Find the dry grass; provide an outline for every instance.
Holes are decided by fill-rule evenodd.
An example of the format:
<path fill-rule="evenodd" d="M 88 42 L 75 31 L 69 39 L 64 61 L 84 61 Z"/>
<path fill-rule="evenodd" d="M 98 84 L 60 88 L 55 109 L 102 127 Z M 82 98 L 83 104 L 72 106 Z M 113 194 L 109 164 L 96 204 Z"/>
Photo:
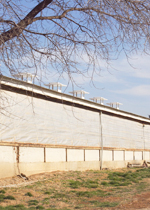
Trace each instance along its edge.
<path fill-rule="evenodd" d="M 132 203 L 136 196 L 138 196 L 143 193 L 149 193 L 150 189 L 150 169 L 121 169 L 123 170 L 107 171 L 88 171 L 82 172 L 76 171 L 62 172 L 58 172 L 33 176 L 29 177 L 29 181 L 26 182 L 14 177 L 13 180 L 16 185 L 18 179 L 18 187 L 5 187 L 0 190 L 0 210 L 12 210 L 17 209 L 21 210 L 32 209 L 46 209 L 53 210 L 60 209 L 64 210 L 79 209 L 91 210 L 104 208 L 109 209 L 119 209 L 127 207 L 131 203 Z M 1 180 L 1 186 L 3 180 L 5 186 L 11 183 L 11 179 Z M 20 183 L 22 183 L 27 186 L 19 186 Z M 35 180 L 39 179 L 39 181 Z"/>

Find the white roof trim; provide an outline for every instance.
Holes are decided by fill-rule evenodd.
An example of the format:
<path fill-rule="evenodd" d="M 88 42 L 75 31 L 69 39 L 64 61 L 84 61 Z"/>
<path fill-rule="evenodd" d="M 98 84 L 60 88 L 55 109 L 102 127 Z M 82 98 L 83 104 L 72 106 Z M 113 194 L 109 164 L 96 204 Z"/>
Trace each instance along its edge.
<path fill-rule="evenodd" d="M 57 86 L 55 87 L 59 86 L 64 87 L 68 86 L 61 83 L 57 82 L 53 83 L 49 83 L 44 85 L 47 86 Z"/>

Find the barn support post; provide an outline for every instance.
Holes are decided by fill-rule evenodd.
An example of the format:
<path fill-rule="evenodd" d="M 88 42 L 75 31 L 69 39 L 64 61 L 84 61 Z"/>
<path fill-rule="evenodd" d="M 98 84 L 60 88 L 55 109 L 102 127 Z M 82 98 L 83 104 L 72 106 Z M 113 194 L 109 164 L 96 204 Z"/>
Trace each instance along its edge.
<path fill-rule="evenodd" d="M 142 153 L 142 159 L 145 160 L 145 137 L 144 132 L 145 124 L 143 124 L 143 140 L 144 146 L 143 144 L 144 150 Z"/>
<path fill-rule="evenodd" d="M 99 125 L 100 129 L 100 142 L 101 146 L 100 159 L 100 170 L 102 170 L 103 162 L 103 134 L 102 121 L 102 111 L 99 112 L 100 126 Z"/>
<path fill-rule="evenodd" d="M 16 149 L 17 150 L 16 153 L 16 159 L 17 163 L 21 162 L 19 160 L 19 154 L 20 156 L 19 151 L 19 146 L 17 146 Z"/>
<path fill-rule="evenodd" d="M 20 175 L 21 174 L 19 165 L 20 159 L 20 147 L 18 145 L 16 148 L 16 159 L 18 172 L 16 173 Z"/>

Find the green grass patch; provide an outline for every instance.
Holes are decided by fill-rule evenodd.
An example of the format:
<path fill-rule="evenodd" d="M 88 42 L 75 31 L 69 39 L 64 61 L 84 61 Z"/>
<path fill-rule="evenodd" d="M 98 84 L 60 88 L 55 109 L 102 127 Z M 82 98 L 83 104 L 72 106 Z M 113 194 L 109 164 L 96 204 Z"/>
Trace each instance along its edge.
<path fill-rule="evenodd" d="M 119 181 L 113 180 L 109 182 L 109 185 L 114 186 L 127 186 L 133 183 L 129 182 L 130 181 Z"/>
<path fill-rule="evenodd" d="M 101 190 L 95 190 L 97 191 L 93 190 L 95 191 L 80 191 L 76 192 L 76 196 L 79 197 L 88 197 L 88 198 L 96 196 L 100 197 L 104 197 L 109 195 L 111 194 Z"/>
<path fill-rule="evenodd" d="M 44 194 L 51 195 L 52 193 L 48 191 L 44 192 Z"/>
<path fill-rule="evenodd" d="M 83 207 L 79 206 L 75 206 L 74 209 L 81 209 Z"/>
<path fill-rule="evenodd" d="M 150 178 L 150 170 L 149 168 L 145 168 L 143 169 L 139 169 L 135 171 L 131 172 L 133 171 L 121 172 L 109 172 L 108 177 L 108 179 L 111 180 L 107 183 L 112 186 L 126 186 L 130 185 L 134 183 L 139 183 L 139 180 L 142 180 L 144 178 Z M 101 182 L 102 185 L 108 185 L 104 182 Z"/>
<path fill-rule="evenodd" d="M 5 194 L 5 191 L 4 190 L 0 190 L 0 194 Z"/>
<path fill-rule="evenodd" d="M 73 180 L 68 180 L 69 184 L 69 187 L 73 189 L 76 189 L 82 186 L 84 184 L 82 182 Z"/>
<path fill-rule="evenodd" d="M 76 191 L 76 196 L 79 197 L 89 197 L 87 198 L 91 197 L 90 194 L 90 192 L 89 191 L 78 191 L 77 193 Z"/>
<path fill-rule="evenodd" d="M 73 189 L 76 189 L 80 187 L 90 188 L 88 189 L 93 188 L 97 188 L 99 183 L 98 184 L 98 180 L 93 180 L 89 179 L 85 181 L 81 180 L 83 181 L 68 180 L 69 184 L 69 187 Z"/>
<path fill-rule="evenodd" d="M 17 205 L 13 205 L 15 206 L 10 205 L 5 207 L 0 206 L 0 210 L 17 210 L 15 209 L 20 210 L 26 210 L 28 209 L 23 206 L 25 205 L 19 204 Z"/>
<path fill-rule="evenodd" d="M 32 193 L 28 192 L 24 195 L 27 196 L 32 197 L 33 196 Z"/>
<path fill-rule="evenodd" d="M 12 206 L 15 207 L 17 209 L 22 210 L 26 209 L 24 205 L 23 204 L 20 204 Z"/>
<path fill-rule="evenodd" d="M 89 179 L 83 183 L 83 186 L 90 189 L 91 188 L 97 188 L 98 186 L 98 180 L 91 180 Z"/>
<path fill-rule="evenodd" d="M 67 195 L 64 193 L 56 193 L 52 196 L 50 197 L 53 198 L 57 198 L 55 199 L 61 198 L 65 198 Z"/>
<path fill-rule="evenodd" d="M 4 207 L 0 207 L 0 210 L 16 210 L 16 207 L 12 206 L 8 206 Z"/>
<path fill-rule="evenodd" d="M 36 200 L 29 200 L 28 203 L 29 206 L 33 205 L 37 205 L 39 202 Z"/>
<path fill-rule="evenodd" d="M 118 205 L 120 203 L 116 202 L 100 202 L 96 200 L 91 201 L 89 202 L 93 204 L 97 207 L 114 207 Z"/>
<path fill-rule="evenodd" d="M 5 194 L 0 194 L 0 202 L 2 202 L 3 201 L 5 196 L 3 195 Z"/>
<path fill-rule="evenodd" d="M 8 195 L 9 196 L 5 196 L 4 199 L 11 200 L 15 200 L 14 196 Z"/>
<path fill-rule="evenodd" d="M 45 198 L 42 200 L 42 204 L 49 204 L 50 200 L 49 198 Z"/>
<path fill-rule="evenodd" d="M 43 206 L 39 205 L 35 207 L 37 208 L 35 209 L 41 209 L 39 210 L 45 209 Z"/>
<path fill-rule="evenodd" d="M 103 181 L 102 180 L 101 185 L 105 186 L 109 186 L 109 183 L 105 181 Z"/>

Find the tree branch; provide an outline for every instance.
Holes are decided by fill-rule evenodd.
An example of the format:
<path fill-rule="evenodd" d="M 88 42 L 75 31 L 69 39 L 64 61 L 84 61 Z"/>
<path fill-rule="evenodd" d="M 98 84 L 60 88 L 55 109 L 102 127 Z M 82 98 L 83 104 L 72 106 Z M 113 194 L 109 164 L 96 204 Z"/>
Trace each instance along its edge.
<path fill-rule="evenodd" d="M 129 22 L 125 20 L 131 18 L 129 17 L 125 17 L 119 14 L 118 15 L 114 14 L 114 15 L 110 13 L 105 12 L 99 9 L 92 7 L 88 7 L 78 8 L 74 7 L 66 10 L 60 15 L 53 16 L 37 17 L 34 18 L 33 21 L 34 22 L 38 20 L 49 20 L 56 19 L 60 19 L 64 18 L 67 14 L 68 13 L 74 11 L 80 11 L 78 12 L 83 11 L 81 12 L 92 11 L 98 13 L 102 15 L 105 15 L 113 18 L 117 20 L 119 19 L 120 21 L 120 19 L 124 22 Z"/>
<path fill-rule="evenodd" d="M 41 11 L 49 5 L 53 0 L 44 0 L 40 3 L 29 12 L 23 20 L 22 20 L 11 29 L 7 31 L 2 33 L 0 36 L 0 45 L 1 45 L 11 39 L 15 37 L 20 35 L 22 32 L 24 28 L 25 28 L 32 23 L 35 16 Z"/>

